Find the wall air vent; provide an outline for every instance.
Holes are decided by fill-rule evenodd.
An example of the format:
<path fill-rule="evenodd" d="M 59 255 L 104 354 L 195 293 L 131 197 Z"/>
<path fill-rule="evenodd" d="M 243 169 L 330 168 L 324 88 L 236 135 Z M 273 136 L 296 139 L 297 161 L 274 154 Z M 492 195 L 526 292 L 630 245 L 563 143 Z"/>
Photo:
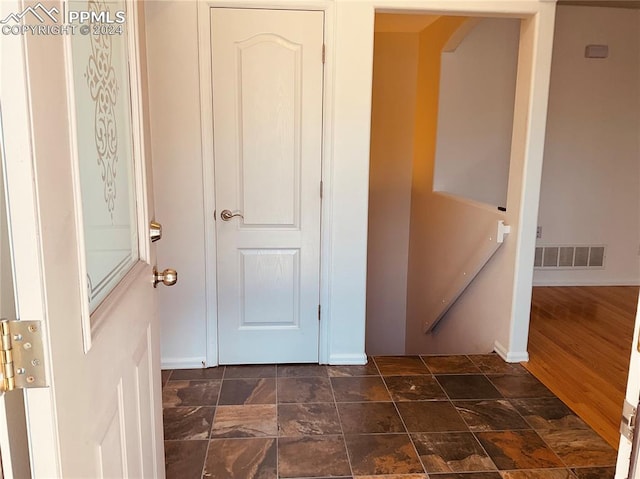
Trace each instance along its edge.
<path fill-rule="evenodd" d="M 609 51 L 608 45 L 587 45 L 585 48 L 585 58 L 604 59 L 608 57 Z"/>
<path fill-rule="evenodd" d="M 544 246 L 537 246 L 535 250 L 534 267 L 538 269 L 604 269 L 604 265 L 606 253 L 606 245 L 546 245 Z"/>

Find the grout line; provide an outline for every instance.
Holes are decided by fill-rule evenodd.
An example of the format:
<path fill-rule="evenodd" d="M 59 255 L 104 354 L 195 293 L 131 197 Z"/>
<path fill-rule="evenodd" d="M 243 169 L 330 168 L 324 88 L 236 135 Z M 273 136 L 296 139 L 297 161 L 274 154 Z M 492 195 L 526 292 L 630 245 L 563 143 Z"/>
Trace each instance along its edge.
<path fill-rule="evenodd" d="M 208 441 L 206 453 L 205 454 L 201 472 L 201 477 L 204 477 L 208 456 L 211 445 L 211 437 L 216 418 L 218 411 L 220 398 L 224 382 L 224 378 L 226 371 L 226 366 L 220 366 L 225 369 L 223 369 L 222 374 L 220 380 L 220 387 L 217 395 L 215 407 L 214 414 L 211 421 L 211 425 L 208 436 L 207 441 Z"/>
<path fill-rule="evenodd" d="M 414 377 L 432 377 L 444 392 L 446 398 L 422 400 L 396 401 L 391 393 L 385 376 L 383 376 L 374 358 L 370 357 L 379 376 L 337 376 L 336 378 L 376 377 L 380 378 L 401 421 L 404 431 L 392 432 L 362 433 L 357 435 L 403 435 L 408 436 L 421 465 L 423 470 L 422 474 L 427 474 L 425 466 L 419 454 L 411 433 L 408 429 L 406 423 L 399 410 L 399 403 L 406 403 L 442 402 L 447 401 L 452 405 L 467 427 L 465 431 L 439 431 L 440 434 L 448 434 L 466 432 L 470 432 L 482 450 L 495 466 L 494 461 L 478 438 L 477 433 L 488 433 L 511 432 L 518 433 L 528 431 L 533 431 L 547 448 L 552 451 L 559 461 L 559 466 L 545 469 L 546 470 L 562 470 L 572 474 L 572 468 L 577 468 L 581 466 L 569 466 L 556 452 L 542 436 L 539 431 L 553 431 L 555 428 L 536 428 L 515 405 L 515 401 L 548 400 L 555 400 L 559 401 L 568 408 L 569 414 L 574 415 L 579 418 L 564 402 L 555 395 L 551 396 L 539 396 L 519 398 L 504 397 L 494 398 L 481 398 L 475 399 L 471 398 L 451 399 L 448 394 L 428 367 L 421 355 L 420 357 L 430 374 L 415 374 Z M 471 430 L 468 422 L 456 407 L 456 403 L 469 402 L 484 402 L 492 402 L 503 401 L 510 406 L 529 428 L 522 429 L 507 429 Z M 338 408 L 339 404 L 374 403 L 386 403 L 390 401 L 347 401 L 338 403 L 331 375 L 326 376 L 292 377 L 294 379 L 328 377 L 329 384 L 332 396 L 332 402 L 316 402 L 303 404 L 333 404 L 337 415 L 340 428 L 340 434 L 326 434 L 316 435 L 316 437 L 333 437 L 342 436 L 350 470 L 353 477 L 354 472 L 352 462 L 346 440 L 343 423 Z M 204 475 L 212 439 L 211 436 L 220 404 L 221 394 L 226 375 L 226 366 L 223 370 L 220 382 L 220 388 L 217 395 L 215 405 L 206 404 L 205 407 L 215 407 L 208 438 L 206 438 L 207 444 L 201 473 Z M 280 436 L 279 419 L 278 384 L 278 373 L 276 364 L 275 386 L 276 430 L 275 436 L 264 436 L 264 438 L 276 439 L 276 473 L 279 478 L 279 442 Z M 204 440 L 202 439 L 164 440 L 168 442 L 180 442 L 184 443 Z M 510 374 L 506 373 L 486 372 L 482 371 L 479 375 L 483 375 L 490 382 L 490 376 L 497 374 Z M 175 370 L 170 370 L 166 383 L 163 386 L 163 390 L 169 386 L 169 381 Z M 571 428 L 562 428 L 567 431 L 582 430 L 583 428 Z M 497 469 L 491 471 L 501 473 L 508 470 Z M 594 431 L 587 423 L 587 430 Z M 540 469 L 531 468 L 526 470 L 536 471 Z M 248 438 L 224 438 L 228 439 L 250 439 Z M 245 379 L 243 378 L 228 378 L 227 381 L 233 379 Z M 211 379 L 199 380 L 192 381 L 211 381 Z M 596 467 L 614 467 L 612 465 Z M 409 376 L 392 376 L 396 377 L 411 377 Z M 482 472 L 480 471 L 463 471 L 467 472 Z M 191 406 L 175 406 L 179 407 L 193 407 Z"/>
<path fill-rule="evenodd" d="M 351 457 L 346 441 L 346 435 L 345 435 L 341 417 L 338 407 L 338 403 L 336 399 L 335 393 L 331 379 L 329 377 L 329 383 L 333 398 L 333 403 L 336 413 L 338 419 L 338 423 L 340 427 L 341 435 L 343 439 L 343 443 L 345 450 L 348 464 L 351 472 L 351 476 L 354 477 L 355 475 L 353 469 Z"/>
<path fill-rule="evenodd" d="M 429 367 L 423 358 L 423 356 L 422 355 L 418 355 L 419 358 L 429 373 L 430 375 L 434 376 L 434 374 Z"/>
<path fill-rule="evenodd" d="M 555 451 L 542 437 L 537 431 L 537 430 L 531 427 L 531 431 L 540 438 L 542 442 L 559 460 L 566 470 L 568 467 L 564 460 L 558 455 Z M 503 393 L 499 391 L 505 400 L 511 404 L 519 415 L 524 419 L 526 423 L 532 426 L 526 419 L 511 402 L 511 399 L 538 399 L 536 398 L 509 398 L 505 397 Z M 483 374 L 490 383 L 497 389 L 496 385 L 492 382 L 489 376 L 497 374 L 506 374 L 504 373 L 497 373 L 489 371 L 483 371 Z M 510 430 L 513 432 L 514 430 Z M 511 374 L 514 375 L 518 374 Z M 480 442 L 477 438 L 476 439 Z"/>
<path fill-rule="evenodd" d="M 391 399 L 397 414 L 402 424 L 405 429 L 405 432 L 409 439 L 418 460 L 422 468 L 422 472 L 428 477 L 425 465 L 424 464 L 415 444 L 413 438 L 406 425 L 405 421 L 400 412 L 397 404 L 393 397 L 389 388 L 384 379 L 384 376 L 382 376 L 383 382 Z M 431 377 L 434 376 L 430 373 Z M 427 368 L 428 372 L 430 370 Z"/>

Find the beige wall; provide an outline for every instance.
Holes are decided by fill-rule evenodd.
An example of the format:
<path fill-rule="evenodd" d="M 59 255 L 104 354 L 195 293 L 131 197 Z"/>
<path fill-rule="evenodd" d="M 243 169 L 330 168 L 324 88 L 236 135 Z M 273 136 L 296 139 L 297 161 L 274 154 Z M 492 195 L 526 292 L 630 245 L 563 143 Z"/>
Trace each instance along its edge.
<path fill-rule="evenodd" d="M 552 244 L 607 244 L 605 270 L 536 270 L 534 283 L 547 285 L 604 284 L 638 284 L 640 277 L 638 265 L 640 239 L 640 104 L 640 12 L 636 10 L 592 7 L 558 6 L 550 91 L 548 123 L 540 200 L 539 223 L 543 230 L 538 245 Z M 587 44 L 608 44 L 610 57 L 604 59 L 588 59 L 583 56 Z"/>
<path fill-rule="evenodd" d="M 496 351 L 508 361 L 528 360 L 527 346 L 531 293 L 531 284 L 537 210 L 542 159 L 542 149 L 545 127 L 553 20 L 553 10 L 549 9 L 546 16 L 524 18 L 521 23 L 514 111 L 513 131 L 506 205 L 507 211 L 503 216 L 505 223 L 511 227 L 511 233 L 497 252 L 450 310 L 433 334 L 422 334 L 421 307 L 413 308 L 411 298 L 408 304 L 407 353 L 460 353 Z M 464 249 L 465 237 L 470 233 L 459 227 L 455 227 L 446 232 L 424 228 L 424 241 L 416 242 L 416 251 L 436 250 L 446 257 L 447 252 Z M 431 281 L 437 281 L 442 272 L 423 267 L 422 289 Z M 433 217 L 442 211 L 439 207 L 431 210 L 427 200 L 423 218 Z M 457 214 L 458 225 L 465 225 L 464 216 L 469 208 L 465 208 Z M 420 288 L 415 288 L 416 305 L 420 307 Z M 420 269 L 415 268 L 415 280 L 420 281 Z M 410 270 L 409 285 L 409 299 L 413 282 Z M 410 248 L 410 261 L 413 266 L 413 242 Z M 429 272 L 429 278 L 424 278 L 424 271 Z M 412 214 L 412 242 L 414 220 Z"/>
<path fill-rule="evenodd" d="M 371 354 L 403 354 L 405 350 L 405 330 L 410 211 L 411 205 L 411 178 L 413 158 L 413 134 L 416 105 L 416 95 L 418 40 L 418 33 L 376 33 L 374 43 L 374 58 L 369 189 L 368 256 L 367 269 L 367 304 L 366 353 Z"/>
<path fill-rule="evenodd" d="M 438 119 L 438 106 L 442 85 L 440 81 L 441 49 L 465 21 L 463 17 L 441 17 L 419 33 L 377 33 L 375 42 L 372 114 L 367 305 L 367 354 L 398 354 L 422 352 L 486 352 L 492 350 L 496 328 L 481 328 L 478 323 L 467 325 L 455 342 L 433 340 L 437 336 L 423 334 L 424 325 L 439 308 L 439 294 L 447 294 L 461 282 L 458 274 L 472 269 L 476 251 L 481 256 L 486 255 L 488 233 L 493 236 L 500 214 L 495 209 L 433 193 L 434 160 Z M 477 303 L 476 308 L 482 311 L 484 306 Z M 443 329 L 450 329 L 450 325 L 443 323 Z"/>
<path fill-rule="evenodd" d="M 444 244 L 452 238 L 441 236 L 446 221 L 456 221 L 452 218 L 443 218 L 434 222 L 433 181 L 437 132 L 438 106 L 440 86 L 441 51 L 451 36 L 466 20 L 462 17 L 443 17 L 420 33 L 417 109 L 414 130 L 414 147 L 409 254 L 407 301 L 406 352 L 429 352 L 422 346 L 426 336 L 423 331 L 424 318 L 429 312 L 429 306 L 425 293 L 442 275 L 442 271 L 434 271 L 432 267 L 436 257 L 448 253 L 437 247 L 438 239 L 444 239 Z"/>
<path fill-rule="evenodd" d="M 480 20 L 454 50 L 443 52 L 442 57 L 437 141 L 434 180 L 434 190 L 450 193 L 497 207 L 506 205 L 512 129 L 520 23 L 518 19 L 489 18 Z"/>

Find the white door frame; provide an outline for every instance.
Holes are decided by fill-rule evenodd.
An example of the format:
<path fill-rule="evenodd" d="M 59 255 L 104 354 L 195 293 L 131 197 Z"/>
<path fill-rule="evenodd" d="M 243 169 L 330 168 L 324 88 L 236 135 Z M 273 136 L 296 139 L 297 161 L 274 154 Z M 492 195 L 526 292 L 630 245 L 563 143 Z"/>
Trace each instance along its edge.
<path fill-rule="evenodd" d="M 37 192 L 35 182 L 35 156 L 30 119 L 30 102 L 28 84 L 27 46 L 24 37 L 17 35 L 1 35 L 0 40 L 0 96 L 2 103 L 4 147 L 7 182 L 7 190 L 9 217 L 9 226 L 15 265 L 15 285 L 18 317 L 22 320 L 42 320 L 43 334 L 47 334 L 45 294 L 38 226 Z M 58 440 L 53 389 L 46 388 L 25 390 L 25 407 L 28 412 L 26 427 L 30 442 L 49 445 L 38 450 L 37 456 L 30 452 L 32 477 L 58 477 L 61 473 L 59 458 L 60 450 Z M 19 0 L 0 2 L 0 16 L 23 10 Z M 45 356 L 50 363 L 51 358 L 50 351 L 45 349 Z M 12 121 L 5 121 L 9 116 Z"/>
<path fill-rule="evenodd" d="M 214 212 L 216 208 L 214 190 L 214 165 L 212 95 L 210 15 L 208 11 L 212 8 L 250 8 L 323 11 L 325 13 L 324 26 L 325 47 L 329 52 L 332 46 L 333 24 L 333 3 L 326 1 L 305 1 L 285 0 L 275 3 L 265 3 L 254 0 L 236 2 L 232 0 L 228 1 L 206 0 L 198 3 L 198 14 L 201 132 L 202 141 L 205 241 L 205 261 L 207 266 L 205 275 L 206 305 L 206 366 L 218 366 L 218 351 L 216 271 L 216 245 Z M 321 172 L 324 189 L 321 211 L 320 291 L 320 302 L 323 313 L 323 319 L 320 323 L 319 342 L 319 363 L 328 363 L 329 359 L 328 331 L 330 320 L 328 309 L 328 293 L 327 282 L 330 254 L 331 196 L 330 192 L 331 148 L 332 82 L 327 80 L 332 77 L 332 61 L 327 54 L 324 66 L 323 113 L 323 146 Z"/>

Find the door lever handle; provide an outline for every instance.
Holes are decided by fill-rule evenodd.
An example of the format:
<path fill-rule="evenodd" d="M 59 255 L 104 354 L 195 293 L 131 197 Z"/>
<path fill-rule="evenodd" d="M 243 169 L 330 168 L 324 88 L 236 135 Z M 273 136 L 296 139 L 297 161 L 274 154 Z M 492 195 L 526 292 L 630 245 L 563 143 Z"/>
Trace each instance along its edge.
<path fill-rule="evenodd" d="M 221 219 L 225 221 L 229 221 L 230 220 L 234 217 L 239 217 L 243 219 L 244 219 L 243 215 L 239 212 L 233 213 L 229 210 L 225 209 L 220 214 Z"/>

